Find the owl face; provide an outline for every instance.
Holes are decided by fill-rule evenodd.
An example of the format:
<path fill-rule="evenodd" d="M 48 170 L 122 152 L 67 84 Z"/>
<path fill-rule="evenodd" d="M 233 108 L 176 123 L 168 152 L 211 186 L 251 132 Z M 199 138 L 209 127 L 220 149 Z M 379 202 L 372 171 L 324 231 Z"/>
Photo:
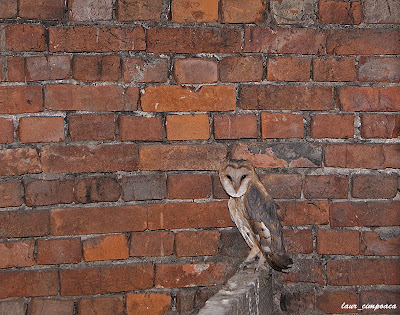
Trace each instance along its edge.
<path fill-rule="evenodd" d="M 224 188 L 228 195 L 235 198 L 243 196 L 246 192 L 249 184 L 255 175 L 255 171 L 253 167 L 249 162 L 245 161 L 235 161 L 230 161 L 221 168 L 219 174 L 220 180 Z"/>

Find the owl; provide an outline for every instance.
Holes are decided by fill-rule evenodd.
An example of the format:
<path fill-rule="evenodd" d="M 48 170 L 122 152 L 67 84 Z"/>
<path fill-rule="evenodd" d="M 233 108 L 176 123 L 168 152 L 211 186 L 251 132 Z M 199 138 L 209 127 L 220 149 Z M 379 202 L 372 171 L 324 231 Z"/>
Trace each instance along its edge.
<path fill-rule="evenodd" d="M 274 269 L 282 272 L 291 267 L 293 261 L 287 254 L 283 242 L 282 226 L 280 220 L 282 220 L 282 214 L 275 202 L 272 199 L 259 179 L 254 168 L 250 162 L 243 160 L 230 160 L 223 165 L 219 171 L 219 177 L 223 187 L 230 197 L 228 204 L 231 218 L 235 224 L 251 250 L 248 256 L 244 262 L 245 265 L 250 262 L 258 256 L 259 258 L 257 269 L 264 268 L 265 260 Z"/>

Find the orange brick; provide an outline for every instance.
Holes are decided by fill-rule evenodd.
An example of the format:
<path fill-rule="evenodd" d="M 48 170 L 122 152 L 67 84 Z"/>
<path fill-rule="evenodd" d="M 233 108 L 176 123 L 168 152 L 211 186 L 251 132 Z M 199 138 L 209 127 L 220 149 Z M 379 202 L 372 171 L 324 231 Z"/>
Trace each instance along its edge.
<path fill-rule="evenodd" d="M 207 114 L 199 114 L 197 115 L 168 115 L 166 121 L 166 131 L 168 140 L 205 140 L 209 139 L 210 135 L 209 128 L 209 118 Z"/>
<path fill-rule="evenodd" d="M 91 141 L 114 140 L 115 136 L 115 127 L 116 119 L 114 114 L 87 114 L 83 115 L 73 115 L 69 116 L 68 125 L 69 137 L 71 141 Z"/>
<path fill-rule="evenodd" d="M 305 254 L 311 254 L 313 251 L 313 242 L 312 231 L 311 229 L 299 230 L 288 230 L 284 229 L 283 232 L 284 241 L 285 247 L 288 253 Z"/>
<path fill-rule="evenodd" d="M 296 114 L 267 113 L 261 113 L 261 130 L 263 138 L 304 138 L 304 132 L 303 119 L 302 115 Z"/>
<path fill-rule="evenodd" d="M 344 24 L 357 25 L 361 23 L 362 19 L 362 5 L 360 1 L 349 2 L 345 1 L 320 0 L 319 5 L 318 18 L 320 23 L 325 24 Z"/>
<path fill-rule="evenodd" d="M 15 267 L 26 267 L 34 265 L 34 242 L 32 239 L 27 241 L 5 242 L 0 243 L 0 269 L 6 268 Z"/>
<path fill-rule="evenodd" d="M 336 314 L 349 313 L 353 313 L 356 311 L 353 309 L 346 309 L 342 308 L 343 303 L 350 305 L 358 305 L 358 296 L 352 291 L 324 291 L 321 295 L 317 296 L 316 303 L 316 307 L 320 310 L 327 314 Z"/>
<path fill-rule="evenodd" d="M 19 138 L 21 143 L 44 142 L 61 142 L 65 140 L 64 131 L 64 117 L 22 117 L 19 122 L 19 126 L 17 132 Z"/>
<path fill-rule="evenodd" d="M 147 59 L 135 58 L 128 58 L 123 60 L 123 70 L 122 79 L 126 82 L 166 82 L 168 79 L 168 68 L 169 66 L 168 59 L 164 58 Z"/>
<path fill-rule="evenodd" d="M 355 255 L 359 254 L 359 249 L 360 237 L 358 231 L 342 230 L 323 230 L 319 229 L 317 233 L 317 252 L 320 254 L 334 254 L 351 255 Z"/>
<path fill-rule="evenodd" d="M 263 76 L 263 62 L 261 56 L 229 56 L 221 60 L 218 65 L 219 71 L 219 77 L 222 82 L 232 82 L 255 81 L 261 81 Z"/>
<path fill-rule="evenodd" d="M 343 57 L 341 58 L 319 58 L 313 59 L 313 77 L 315 81 L 356 81 L 355 58 L 353 57 Z"/>
<path fill-rule="evenodd" d="M 148 141 L 163 141 L 163 130 L 162 121 L 161 117 L 151 117 L 125 116 L 121 116 L 119 123 L 119 135 L 121 141 L 133 141 L 137 140 Z"/>
<path fill-rule="evenodd" d="M 28 148 L 19 148 L 17 149 L 10 149 L 0 150 L 0 176 L 20 175 L 28 173 L 40 173 L 42 169 L 38 153 L 36 149 Z"/>
<path fill-rule="evenodd" d="M 78 300 L 78 315 L 91 314 L 99 314 L 106 315 L 106 314 L 123 315 L 124 313 L 124 303 L 123 298 L 119 296 L 114 297 L 84 298 Z"/>
<path fill-rule="evenodd" d="M 37 249 L 37 264 L 42 265 L 55 264 L 78 263 L 81 261 L 81 255 L 82 249 L 81 242 L 79 238 L 69 238 L 67 239 L 60 239 L 38 240 Z"/>
<path fill-rule="evenodd" d="M 12 57 L 7 57 L 7 81 L 12 82 L 19 82 L 17 81 L 24 82 L 25 80 L 25 59 L 24 57 L 16 56 L 10 56 Z"/>
<path fill-rule="evenodd" d="M 218 253 L 219 233 L 218 231 L 203 231 L 193 232 L 190 231 L 186 232 L 178 232 L 176 235 L 176 239 L 175 244 L 177 257 L 198 256 L 210 255 L 214 255 Z"/>
<path fill-rule="evenodd" d="M 253 114 L 236 114 L 232 115 L 214 115 L 214 135 L 216 139 L 232 139 L 253 138 L 257 138 L 258 134 L 257 117 Z"/>
<path fill-rule="evenodd" d="M 90 0 L 72 0 L 68 2 L 69 19 L 73 21 L 94 21 L 111 20 L 113 12 L 113 1 L 111 0 L 94 1 Z"/>
<path fill-rule="evenodd" d="M 162 12 L 162 0 L 139 0 L 141 1 L 133 0 L 118 0 L 118 8 L 117 17 L 118 21 L 134 21 L 143 20 L 160 21 L 160 17 Z"/>
<path fill-rule="evenodd" d="M 45 36 L 45 29 L 43 25 L 14 24 L 12 25 L 8 25 L 5 29 L 6 43 L 6 49 L 13 51 L 43 51 L 47 48 Z"/>
<path fill-rule="evenodd" d="M 71 68 L 71 62 L 69 56 L 59 55 L 51 55 L 49 56 L 38 56 L 26 57 L 26 77 L 27 81 L 54 80 L 61 80 L 70 78 Z"/>
<path fill-rule="evenodd" d="M 19 0 L 19 16 L 22 18 L 29 19 L 52 20 L 61 20 L 64 15 L 64 0 L 40 0 L 33 2 L 29 0 Z"/>
<path fill-rule="evenodd" d="M 312 117 L 312 121 L 311 128 L 311 136 L 314 138 L 353 138 L 354 134 L 354 115 L 324 114 L 319 114 Z"/>
<path fill-rule="evenodd" d="M 128 293 L 126 296 L 126 301 L 127 315 L 137 315 L 148 314 L 161 315 L 165 314 L 170 309 L 171 303 L 171 298 L 170 294 L 164 293 Z"/>
<path fill-rule="evenodd" d="M 197 91 L 193 90 L 188 87 L 169 85 L 164 85 L 160 86 L 150 86 L 145 89 L 145 93 L 141 97 L 141 105 L 143 111 L 165 112 L 172 111 L 225 111 L 234 110 L 236 107 L 236 90 L 234 86 L 216 86 L 206 85 Z"/>
<path fill-rule="evenodd" d="M 32 85 L 23 86 L 4 86 L 0 87 L 0 104 L 2 104 L 0 109 L 0 113 L 5 114 L 33 113 L 34 113 L 43 111 L 42 86 Z"/>
<path fill-rule="evenodd" d="M 222 19 L 222 23 L 264 23 L 265 5 L 265 0 L 248 0 L 245 5 L 239 0 L 222 0 L 221 5 Z"/>
<path fill-rule="evenodd" d="M 175 59 L 174 66 L 174 73 L 176 81 L 181 84 L 190 83 L 213 83 L 217 82 L 218 78 L 217 64 L 215 60 L 207 59 L 191 58 L 185 59 L 179 58 Z"/>
<path fill-rule="evenodd" d="M 173 0 L 171 9 L 172 13 L 172 21 L 180 23 L 193 22 L 214 22 L 218 20 L 218 0 Z"/>
<path fill-rule="evenodd" d="M 74 301 L 70 300 L 43 299 L 35 298 L 30 301 L 28 309 L 29 315 L 34 315 L 55 314 L 72 314 L 74 311 Z"/>
<path fill-rule="evenodd" d="M 3 118 L 0 118 L 0 144 L 8 144 L 13 143 L 14 139 L 14 129 L 13 122 L 14 121 Z"/>
<path fill-rule="evenodd" d="M 306 82 L 310 80 L 311 58 L 287 57 L 272 57 L 268 58 L 267 71 L 267 80 L 272 81 L 304 81 Z"/>
<path fill-rule="evenodd" d="M 48 235 L 50 230 L 49 212 L 45 210 L 33 211 L 23 210 L 21 211 L 4 211 L 0 212 L 0 221 L 2 228 L 0 231 L 0 237 L 3 238 L 24 237 L 41 236 Z"/>
<path fill-rule="evenodd" d="M 22 205 L 23 201 L 23 196 L 21 184 L 22 183 L 13 181 L 11 182 L 0 182 L 0 207 L 5 207 L 18 206 Z"/>
<path fill-rule="evenodd" d="M 127 244 L 127 239 L 125 235 L 121 234 L 122 235 L 113 235 L 96 237 L 87 239 L 83 241 L 83 256 L 85 261 L 97 261 L 108 260 L 125 259 L 129 258 L 129 252 Z"/>
<path fill-rule="evenodd" d="M 169 256 L 173 254 L 174 248 L 174 240 L 175 238 L 173 233 L 169 231 L 156 231 L 152 232 L 137 232 L 131 234 L 130 249 L 130 256 L 136 257 L 155 256 Z"/>
<path fill-rule="evenodd" d="M 167 187 L 168 193 L 168 199 L 194 199 L 209 198 L 211 195 L 211 176 L 207 174 L 169 174 L 168 177 Z"/>
<path fill-rule="evenodd" d="M 120 73 L 120 56 L 107 55 L 109 56 L 75 56 L 73 61 L 74 61 L 73 69 L 75 74 L 73 75 L 76 80 L 89 81 L 118 81 Z"/>
<path fill-rule="evenodd" d="M 396 138 L 400 136 L 400 115 L 392 115 L 366 114 L 362 114 L 361 117 L 361 134 L 363 138 Z"/>
<path fill-rule="evenodd" d="M 400 236 L 396 236 L 390 228 L 387 230 L 382 230 L 378 232 L 361 232 L 360 254 L 364 255 L 385 256 L 400 256 Z"/>
<path fill-rule="evenodd" d="M 219 144 L 207 144 L 203 145 L 156 145 L 140 146 L 139 158 L 140 162 L 139 169 L 142 170 L 218 170 L 221 162 L 226 158 L 226 146 Z"/>

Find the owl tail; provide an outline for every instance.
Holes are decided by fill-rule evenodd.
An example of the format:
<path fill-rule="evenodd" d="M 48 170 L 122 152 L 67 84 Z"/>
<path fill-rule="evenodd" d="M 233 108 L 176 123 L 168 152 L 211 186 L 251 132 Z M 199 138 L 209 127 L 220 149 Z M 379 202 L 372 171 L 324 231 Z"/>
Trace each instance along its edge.
<path fill-rule="evenodd" d="M 282 255 L 283 254 L 273 253 L 268 253 L 266 259 L 270 266 L 275 270 L 282 272 L 287 272 L 287 271 L 283 269 L 287 269 L 291 267 L 293 263 L 293 261 L 286 253 Z"/>

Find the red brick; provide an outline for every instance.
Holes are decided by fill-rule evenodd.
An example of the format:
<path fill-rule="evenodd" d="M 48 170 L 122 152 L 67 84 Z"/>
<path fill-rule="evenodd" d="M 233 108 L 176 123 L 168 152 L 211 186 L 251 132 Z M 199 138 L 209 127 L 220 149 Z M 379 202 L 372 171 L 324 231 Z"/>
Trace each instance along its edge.
<path fill-rule="evenodd" d="M 396 196 L 398 188 L 398 176 L 394 174 L 392 175 L 354 175 L 352 179 L 352 196 L 356 198 L 367 199 L 376 199 L 393 198 Z"/>
<path fill-rule="evenodd" d="M 159 86 L 150 86 L 145 89 L 145 93 L 142 94 L 141 101 L 142 110 L 145 111 L 159 112 L 176 111 L 228 111 L 236 109 L 236 91 L 235 87 L 226 85 L 224 86 L 207 85 L 203 86 L 197 91 L 187 87 L 172 85 L 163 85 Z"/>
<path fill-rule="evenodd" d="M 6 49 L 12 51 L 43 51 L 47 48 L 45 36 L 45 29 L 43 25 L 14 24 L 13 25 L 9 25 L 5 28 L 6 44 Z"/>
<path fill-rule="evenodd" d="M 14 211 L 0 212 L 0 225 L 3 227 L 0 230 L 0 237 L 5 238 L 24 237 L 41 236 L 48 235 L 50 228 L 49 212 L 44 210 L 34 211 L 23 210 L 21 211 Z"/>
<path fill-rule="evenodd" d="M 361 56 L 359 61 L 358 78 L 361 81 L 368 81 L 391 82 L 400 82 L 400 60 L 394 57 L 390 58 L 381 57 Z"/>
<path fill-rule="evenodd" d="M 6 1 L 2 1 L 0 4 L 0 18 L 4 19 L 11 18 L 15 18 L 17 15 L 17 0 L 8 0 Z"/>
<path fill-rule="evenodd" d="M 122 79 L 126 82 L 147 82 L 151 83 L 156 82 L 166 82 L 168 79 L 168 72 L 169 64 L 168 59 L 164 58 L 147 59 L 135 58 L 128 58 L 123 60 L 123 68 Z"/>
<path fill-rule="evenodd" d="M 69 137 L 71 141 L 94 141 L 115 140 L 115 127 L 116 119 L 114 114 L 89 114 L 87 115 L 73 115 L 69 116 L 68 124 L 69 130 Z"/>
<path fill-rule="evenodd" d="M 369 260 L 356 259 L 352 260 L 343 260 L 327 261 L 327 279 L 329 285 L 338 286 L 361 285 L 398 285 L 400 282 L 400 261 L 389 259 L 371 259 Z"/>
<path fill-rule="evenodd" d="M 3 118 L 0 118 L 0 144 L 9 144 L 13 143 L 14 139 L 14 129 L 13 122 L 14 121 Z"/>
<path fill-rule="evenodd" d="M 387 202 L 383 201 L 384 202 L 346 202 L 334 203 L 330 205 L 330 216 L 331 226 L 343 227 L 344 226 L 391 226 L 396 225 L 400 218 L 400 202 L 394 201 Z"/>
<path fill-rule="evenodd" d="M 299 174 L 264 174 L 260 176 L 261 181 L 264 185 L 267 191 L 273 198 L 282 199 L 291 199 L 300 198 L 301 194 L 302 180 L 302 176 Z"/>
<path fill-rule="evenodd" d="M 23 298 L 19 298 L 21 299 L 13 300 L 9 300 L 0 302 L 0 313 L 3 314 L 24 315 L 26 314 L 26 308 L 25 303 Z M 0 3 L 0 13 L 2 9 L 2 6 Z"/>
<path fill-rule="evenodd" d="M 119 123 L 119 135 L 121 141 L 134 141 L 138 140 L 147 141 L 163 141 L 163 126 L 161 117 L 151 117 L 129 116 L 121 116 Z"/>
<path fill-rule="evenodd" d="M 399 30 L 383 29 L 362 29 L 354 28 L 352 29 L 343 29 L 334 31 L 327 37 L 327 53 L 337 55 L 353 55 L 386 54 L 400 54 L 400 44 L 397 40 L 399 36 Z"/>
<path fill-rule="evenodd" d="M 261 130 L 262 138 L 304 138 L 304 133 L 303 116 L 298 114 L 271 113 L 261 113 Z"/>
<path fill-rule="evenodd" d="M 30 173 L 40 173 L 42 170 L 40 161 L 38 153 L 36 149 L 26 148 L 19 148 L 17 149 L 8 149 L 0 150 L 0 176 L 5 176 L 20 175 Z"/>
<path fill-rule="evenodd" d="M 127 244 L 127 240 L 126 235 L 122 234 L 118 235 L 113 235 L 90 238 L 83 240 L 83 256 L 85 261 L 95 261 L 110 260 L 125 259 L 129 258 L 129 250 Z"/>
<path fill-rule="evenodd" d="M 49 56 L 34 56 L 26 58 L 26 77 L 27 81 L 57 80 L 69 79 L 71 71 L 70 57 L 62 55 L 51 55 Z"/>
<path fill-rule="evenodd" d="M 19 206 L 23 204 L 23 194 L 21 184 L 22 183 L 13 181 L 14 182 L 0 182 L 0 207 L 6 207 Z"/>
<path fill-rule="evenodd" d="M 184 232 L 178 232 L 176 235 L 175 247 L 176 249 L 176 256 L 178 257 L 197 256 L 214 255 L 218 253 L 219 235 L 219 231 L 199 231 L 195 232 L 189 231 Z"/>
<path fill-rule="evenodd" d="M 359 247 L 360 237 L 358 231 L 346 230 L 323 230 L 319 229 L 317 233 L 317 250 L 318 254 L 332 254 L 351 255 L 355 255 L 359 254 Z"/>
<path fill-rule="evenodd" d="M 90 0 L 72 0 L 68 2 L 69 19 L 73 21 L 94 21 L 111 20 L 113 12 L 113 0 L 102 0 L 98 1 Z"/>
<path fill-rule="evenodd" d="M 230 198 L 228 194 L 225 191 L 220 181 L 218 174 L 214 174 L 213 176 L 212 174 L 212 180 L 213 194 L 213 198 L 216 199 L 228 199 Z"/>
<path fill-rule="evenodd" d="M 74 191 L 77 202 L 84 203 L 97 202 L 114 201 L 118 201 L 121 194 L 120 186 L 117 180 L 113 178 L 109 177 L 92 177 L 88 178 L 84 178 L 76 181 Z"/>
<path fill-rule="evenodd" d="M 160 17 L 162 12 L 162 0 L 118 0 L 118 10 L 117 17 L 118 21 L 134 21 L 143 20 L 160 21 Z"/>
<path fill-rule="evenodd" d="M 180 23 L 197 22 L 216 22 L 218 19 L 218 0 L 202 0 L 204 1 L 196 0 L 174 0 L 171 5 L 172 17 L 172 21 Z"/>
<path fill-rule="evenodd" d="M 156 231 L 152 232 L 137 232 L 131 234 L 130 245 L 130 256 L 136 257 L 157 256 L 169 256 L 173 254 L 174 248 L 174 234 L 169 231 Z"/>
<path fill-rule="evenodd" d="M 129 87 L 126 89 L 120 86 L 110 85 L 103 85 L 99 86 L 91 85 L 78 85 L 59 84 L 55 85 L 49 85 L 45 87 L 45 107 L 50 110 L 74 110 L 97 111 L 115 111 L 136 110 L 139 96 L 139 91 L 137 87 Z"/>
<path fill-rule="evenodd" d="M 342 110 L 347 111 L 400 111 L 400 87 L 373 88 L 371 87 L 341 87 L 338 89 L 339 97 L 339 102 Z"/>
<path fill-rule="evenodd" d="M 233 114 L 231 115 L 227 114 L 221 115 L 214 115 L 214 137 L 217 139 L 234 139 L 253 138 L 257 138 L 258 134 L 257 117 L 253 114 Z"/>
<path fill-rule="evenodd" d="M 87 81 L 118 81 L 120 74 L 120 56 L 109 55 L 105 56 L 74 56 L 74 77 L 76 80 Z"/>
<path fill-rule="evenodd" d="M 32 239 L 27 241 L 5 242 L 0 243 L 0 269 L 6 268 L 15 267 L 26 267 L 34 265 L 34 242 Z"/>
<path fill-rule="evenodd" d="M 376 230 L 373 232 L 362 232 L 361 236 L 360 249 L 360 254 L 364 255 L 383 256 L 400 256 L 400 237 L 395 231 L 393 232 L 390 228 L 387 230 L 382 230 L 380 231 Z"/>
<path fill-rule="evenodd" d="M 64 133 L 64 117 L 22 117 L 19 121 L 19 126 L 17 132 L 19 138 L 21 143 L 53 142 L 61 142 L 65 140 Z"/>
<path fill-rule="evenodd" d="M 218 170 L 221 162 L 226 158 L 226 146 L 219 144 L 206 144 L 204 145 L 154 145 L 142 146 L 140 147 L 139 156 L 140 161 L 139 168 L 141 170 Z"/>
<path fill-rule="evenodd" d="M 230 56 L 222 59 L 219 63 L 219 75 L 220 81 L 225 82 L 232 82 L 255 81 L 261 81 L 263 76 L 263 62 L 261 56 Z"/>
<path fill-rule="evenodd" d="M 29 303 L 28 312 L 29 315 L 41 315 L 68 314 L 72 314 L 74 311 L 74 301 L 70 300 L 41 299 L 35 298 Z"/>
<path fill-rule="evenodd" d="M 207 114 L 200 114 L 196 115 L 168 115 L 166 119 L 166 134 L 168 140 L 206 140 L 210 138 L 209 125 L 209 118 Z"/>
<path fill-rule="evenodd" d="M 344 24 L 357 25 L 362 22 L 362 5 L 360 1 L 349 2 L 345 1 L 319 0 L 318 20 L 322 24 Z"/>
<path fill-rule="evenodd" d="M 170 288 L 211 285 L 222 284 L 226 279 L 226 275 L 228 267 L 226 263 L 220 262 L 215 263 L 212 262 L 208 263 L 187 264 L 167 265 L 156 265 L 156 272 L 155 285 L 159 287 Z"/>
<path fill-rule="evenodd" d="M 116 145 L 99 145 L 90 147 L 86 146 L 44 146 L 41 151 L 41 160 L 44 172 L 61 173 L 97 172 L 131 171 L 137 169 L 138 159 L 138 150 L 136 145 L 132 144 L 118 144 Z"/>
<path fill-rule="evenodd" d="M 171 295 L 166 293 L 128 293 L 126 296 L 126 301 L 127 315 L 138 315 L 147 314 L 162 315 L 167 313 L 170 308 L 171 304 Z"/>
<path fill-rule="evenodd" d="M 360 296 L 360 305 L 369 304 L 373 308 L 376 304 L 383 305 L 391 305 L 392 309 L 384 309 L 386 308 L 376 310 L 370 308 L 365 310 L 365 312 L 372 312 L 372 310 L 374 314 L 398 314 L 398 306 L 395 302 L 399 300 L 400 295 L 399 291 L 395 289 L 391 291 L 383 289 L 377 289 L 375 290 L 361 290 L 359 294 Z M 396 306 L 396 308 L 393 307 Z"/>
<path fill-rule="evenodd" d="M 288 253 L 301 254 L 311 254 L 313 251 L 313 246 L 312 229 L 306 229 L 304 230 L 283 230 L 283 234 L 285 247 Z"/>
<path fill-rule="evenodd" d="M 295 54 L 319 54 L 325 52 L 325 46 L 326 36 L 325 32 L 317 29 L 299 28 L 276 28 L 252 26 L 245 27 L 245 37 L 244 52 L 257 52 L 272 53 Z"/>
<path fill-rule="evenodd" d="M 0 298 L 3 299 L 10 297 L 27 296 L 31 297 L 38 296 L 52 296 L 58 294 L 58 272 L 55 270 L 38 270 L 36 271 L 23 271 L 1 272 L 0 275 L 0 282 L 2 289 L 0 292 Z"/>
<path fill-rule="evenodd" d="M 314 81 L 356 81 L 355 58 L 353 57 L 348 57 L 336 58 L 332 57 L 330 58 L 319 58 L 313 59 L 313 77 Z"/>
<path fill-rule="evenodd" d="M 232 53 L 241 51 L 241 33 L 240 29 L 232 28 L 198 27 L 177 27 L 179 28 L 156 27 L 150 28 L 147 32 L 147 50 L 151 53 Z"/>
<path fill-rule="evenodd" d="M 329 223 L 329 205 L 327 201 L 304 202 L 305 201 L 296 201 L 294 202 L 279 202 L 279 206 L 284 214 L 283 224 L 288 226 L 307 225 L 324 225 Z"/>
<path fill-rule="evenodd" d="M 60 271 L 61 289 L 61 296 L 92 295 L 146 289 L 153 287 L 153 277 L 154 279 L 153 265 L 149 263 L 145 264 L 110 266 L 75 269 L 65 269 Z M 100 273 L 102 277 L 98 277 Z"/>
<path fill-rule="evenodd" d="M 263 85 L 243 85 L 240 91 L 239 102 L 239 107 L 243 109 L 272 110 L 329 110 L 334 109 L 333 88 L 322 86 L 304 87 L 306 86 L 285 86 Z"/>
<path fill-rule="evenodd" d="M 400 168 L 400 156 L 399 154 L 400 146 L 396 144 L 390 145 L 378 145 L 356 144 L 352 145 L 348 144 L 333 144 L 327 146 L 325 150 L 325 162 L 326 166 L 334 167 L 355 168 L 371 168 L 375 169 L 384 168 Z"/>
<path fill-rule="evenodd" d="M 190 58 L 187 59 L 177 58 L 174 63 L 174 75 L 177 82 L 181 84 L 190 83 L 213 83 L 217 82 L 218 78 L 217 64 L 215 60 L 210 59 Z"/>
<path fill-rule="evenodd" d="M 321 295 L 317 296 L 316 303 L 317 309 L 324 312 L 324 313 L 331 314 L 353 313 L 357 310 L 351 309 L 346 309 L 342 307 L 343 303 L 344 303 L 350 306 L 353 305 L 358 305 L 358 296 L 352 291 L 324 291 Z"/>
<path fill-rule="evenodd" d="M 24 57 L 16 56 L 9 56 L 11 57 L 7 57 L 7 69 L 6 73 L 7 75 L 7 81 L 12 82 L 24 82 L 25 80 L 25 59 Z"/>
<path fill-rule="evenodd" d="M 361 136 L 364 138 L 396 138 L 400 136 L 400 115 L 392 115 L 366 114 L 361 114 Z"/>
<path fill-rule="evenodd" d="M 354 115 L 326 114 L 318 114 L 312 117 L 311 130 L 311 136 L 314 138 L 353 138 L 354 134 Z"/>
<path fill-rule="evenodd" d="M 221 5 L 221 12 L 222 16 L 221 21 L 223 23 L 256 23 L 260 24 L 264 23 L 265 5 L 265 0 L 251 0 L 247 1 L 245 7 L 240 0 L 222 0 Z"/>
<path fill-rule="evenodd" d="M 284 282 L 293 283 L 305 282 L 306 283 L 315 283 L 323 285 L 325 282 L 322 277 L 322 273 L 321 262 L 308 259 L 296 259 L 289 273 L 281 273 L 281 277 Z"/>
<path fill-rule="evenodd" d="M 36 206 L 57 204 L 66 203 L 72 203 L 75 201 L 74 192 L 74 185 L 73 181 L 69 180 L 37 180 L 27 183 L 25 186 L 26 206 Z"/>
<path fill-rule="evenodd" d="M 198 199 L 209 198 L 211 195 L 211 175 L 205 174 L 169 174 L 167 183 L 168 199 Z"/>
<path fill-rule="evenodd" d="M 272 81 L 302 81 L 306 82 L 310 80 L 311 58 L 287 57 L 272 57 L 268 58 L 267 71 L 267 80 Z"/>
<path fill-rule="evenodd" d="M 29 0 L 19 0 L 19 17 L 28 19 L 51 20 L 62 20 L 64 15 L 64 0 L 40 0 L 33 2 Z"/>
<path fill-rule="evenodd" d="M 306 175 L 304 185 L 304 194 L 305 198 L 310 199 L 347 199 L 348 195 L 348 177 L 344 175 Z"/>
<path fill-rule="evenodd" d="M 124 313 L 124 302 L 122 297 L 117 296 L 113 297 L 86 298 L 83 298 L 78 301 L 78 314 L 81 315 L 87 314 L 88 315 L 108 315 L 106 314 L 123 315 Z"/>
<path fill-rule="evenodd" d="M 92 234 L 110 233 L 134 231 L 141 231 L 147 228 L 147 224 L 146 209 L 140 206 L 120 206 L 118 207 L 107 207 L 85 208 L 63 209 L 56 209 L 51 211 L 51 233 L 54 235 L 69 235 Z"/>
<path fill-rule="evenodd" d="M 24 86 L 18 85 L 20 86 L 4 86 L 0 87 L 0 113 L 3 114 L 34 113 L 43 111 L 42 91 L 42 87 L 34 85 Z"/>
<path fill-rule="evenodd" d="M 82 247 L 80 238 L 67 238 L 65 239 L 53 239 L 43 240 L 41 239 L 37 241 L 37 264 L 42 265 L 57 264 L 78 263 L 81 261 L 82 251 Z"/>
<path fill-rule="evenodd" d="M 133 27 L 129 26 L 75 26 L 51 26 L 49 29 L 49 50 L 52 52 L 89 52 L 113 52 L 139 50 L 144 50 L 146 47 L 144 29 L 140 26 Z"/>
<path fill-rule="evenodd" d="M 150 230 L 169 229 L 205 228 L 212 227 L 223 227 L 234 226 L 230 218 L 226 202 L 194 203 L 184 202 L 182 203 L 152 204 L 148 206 L 148 227 Z"/>

